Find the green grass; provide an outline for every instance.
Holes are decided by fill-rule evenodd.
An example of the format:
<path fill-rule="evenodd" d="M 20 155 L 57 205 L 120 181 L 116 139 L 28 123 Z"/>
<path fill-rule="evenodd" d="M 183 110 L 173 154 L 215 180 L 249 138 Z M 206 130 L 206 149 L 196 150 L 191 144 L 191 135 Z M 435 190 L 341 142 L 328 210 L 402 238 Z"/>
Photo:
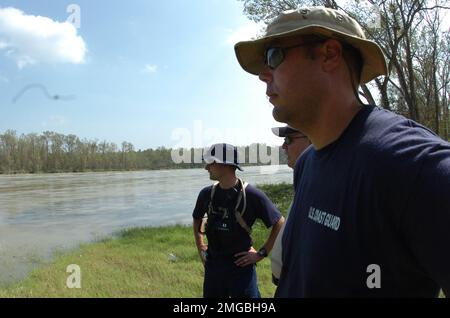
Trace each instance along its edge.
<path fill-rule="evenodd" d="M 4 288 L 0 288 L 0 297 L 185 297 L 202 297 L 203 267 L 198 257 L 191 227 L 178 225 L 172 227 L 150 228 L 140 228 L 126 230 L 111 238 L 89 244 L 82 245 L 77 249 L 70 252 L 57 255 L 52 263 L 34 271 L 23 281 Z M 280 209 L 284 215 L 293 196 L 292 185 L 286 184 L 266 185 L 260 187 Z M 266 259 L 258 263 L 257 270 L 260 290 L 263 297 L 272 297 L 276 288 L 271 282 L 270 260 Z M 71 264 L 77 264 L 81 270 L 81 289 L 70 289 L 65 285 L 70 273 L 66 273 L 66 267 Z M 261 223 L 256 223 L 253 229 L 254 244 L 256 248 L 262 245 L 266 239 L 270 230 L 266 229 Z M 172 261 L 168 258 L 171 253 L 176 255 L 176 261 Z"/>

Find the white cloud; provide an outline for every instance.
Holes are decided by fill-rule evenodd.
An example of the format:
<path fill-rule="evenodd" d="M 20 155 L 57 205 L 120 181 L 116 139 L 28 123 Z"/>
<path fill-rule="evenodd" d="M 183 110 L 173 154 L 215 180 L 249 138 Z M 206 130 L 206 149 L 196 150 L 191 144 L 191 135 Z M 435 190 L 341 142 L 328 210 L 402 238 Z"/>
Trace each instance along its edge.
<path fill-rule="evenodd" d="M 145 73 L 156 73 L 158 68 L 158 66 L 156 65 L 146 64 L 142 71 Z"/>
<path fill-rule="evenodd" d="M 68 63 L 79 64 L 84 62 L 87 51 L 86 45 L 81 36 L 77 35 L 77 29 L 70 22 L 58 22 L 46 17 L 39 16 L 27 15 L 22 11 L 14 8 L 9 7 L 7 8 L 0 8 L 0 50 L 5 50 L 5 55 L 15 60 L 20 69 L 28 65 L 40 63 Z"/>
<path fill-rule="evenodd" d="M 226 39 L 226 44 L 231 45 L 233 45 L 240 41 L 251 40 L 251 39 L 256 37 L 260 33 L 264 26 L 264 23 L 259 23 L 249 22 L 249 23 L 238 28 L 234 30 L 229 30 L 229 34 Z"/>

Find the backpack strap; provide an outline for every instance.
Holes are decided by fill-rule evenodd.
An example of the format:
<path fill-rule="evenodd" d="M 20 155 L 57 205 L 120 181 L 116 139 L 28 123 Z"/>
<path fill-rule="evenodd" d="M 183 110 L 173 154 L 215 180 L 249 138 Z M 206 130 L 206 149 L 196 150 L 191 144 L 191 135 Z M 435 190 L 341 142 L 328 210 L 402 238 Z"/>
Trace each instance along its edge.
<path fill-rule="evenodd" d="M 249 227 L 248 226 L 243 218 L 246 208 L 246 188 L 249 184 L 246 182 L 242 182 L 241 178 L 239 181 L 241 184 L 241 190 L 238 197 L 237 203 L 235 207 L 235 216 L 236 220 L 242 228 L 243 228 L 247 231 L 250 236 L 251 234 L 251 228 Z M 238 208 L 240 204 L 242 199 L 243 199 L 243 208 L 241 212 L 239 212 Z"/>
<path fill-rule="evenodd" d="M 243 218 L 243 216 L 246 210 L 246 188 L 249 184 L 246 182 L 244 182 L 240 179 L 237 181 L 241 183 L 241 189 L 238 196 L 237 202 L 235 208 L 235 216 L 236 220 L 241 227 L 247 231 L 250 236 L 251 234 L 251 228 L 249 227 L 248 226 Z M 207 217 L 209 217 L 213 210 L 213 204 L 212 204 L 215 192 L 219 183 L 217 181 L 212 187 L 211 191 L 210 200 L 208 207 L 207 213 Z M 243 208 L 241 212 L 239 212 L 238 208 L 242 200 L 243 200 Z M 199 233 L 204 234 L 206 233 L 201 231 L 201 225 L 200 223 Z"/>
<path fill-rule="evenodd" d="M 212 213 L 213 207 L 213 200 L 217 187 L 219 184 L 219 182 L 215 182 L 212 187 L 210 197 L 210 201 L 209 201 L 207 214 L 208 216 Z"/>
<path fill-rule="evenodd" d="M 200 223 L 198 231 L 200 234 L 204 235 L 207 233 L 203 231 L 201 229 L 203 223 L 206 225 L 207 220 L 209 216 L 212 212 L 213 208 L 212 202 L 213 202 L 214 195 L 216 191 L 217 187 L 219 183 L 217 182 L 215 182 L 212 187 L 210 196 L 210 200 L 208 205 L 208 209 L 206 213 L 208 215 L 205 217 L 203 217 L 202 223 Z"/>

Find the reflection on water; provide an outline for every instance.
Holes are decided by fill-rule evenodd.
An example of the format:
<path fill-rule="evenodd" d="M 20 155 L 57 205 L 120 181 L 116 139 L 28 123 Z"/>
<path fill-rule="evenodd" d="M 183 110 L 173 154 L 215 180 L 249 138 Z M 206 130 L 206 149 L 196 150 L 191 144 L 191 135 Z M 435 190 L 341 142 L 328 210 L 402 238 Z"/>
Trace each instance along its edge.
<path fill-rule="evenodd" d="M 99 238 L 123 228 L 141 226 L 155 226 L 179 224 L 187 224 L 191 222 L 191 215 L 199 190 L 210 183 L 207 172 L 202 169 L 182 170 L 65 174 L 0 176 L 0 284 L 21 278 L 38 263 L 48 259 L 55 251 L 70 248 L 77 244 Z M 292 171 L 286 165 L 272 167 L 245 167 L 245 172 L 239 172 L 240 177 L 253 184 L 292 182 Z"/>

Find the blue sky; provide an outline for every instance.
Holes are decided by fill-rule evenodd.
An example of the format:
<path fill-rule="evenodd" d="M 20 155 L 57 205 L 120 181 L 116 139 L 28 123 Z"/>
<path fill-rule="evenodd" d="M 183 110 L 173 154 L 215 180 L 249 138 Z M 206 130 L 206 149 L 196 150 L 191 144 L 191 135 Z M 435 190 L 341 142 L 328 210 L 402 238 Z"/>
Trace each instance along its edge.
<path fill-rule="evenodd" d="M 118 1 L 94 0 L 54 0 L 14 1 L 0 0 L 0 133 L 12 128 L 20 134 L 41 133 L 47 130 L 76 135 L 82 138 L 104 140 L 120 144 L 123 140 L 133 143 L 137 149 L 186 146 L 204 147 L 214 142 L 224 141 L 240 145 L 261 142 L 281 145 L 281 140 L 271 134 L 270 127 L 283 125 L 274 121 L 271 114 L 272 108 L 265 96 L 265 85 L 254 76 L 246 73 L 239 67 L 234 54 L 233 45 L 237 40 L 252 37 L 258 28 L 243 15 L 241 2 L 234 0 L 170 0 L 166 1 L 140 0 Z M 32 87 L 24 92 L 17 101 L 12 101 L 22 89 L 31 84 L 44 84 L 50 95 L 75 96 L 68 100 L 54 100 L 47 98 L 41 88 Z M 79 28 L 64 23 L 71 14 L 65 10 L 72 3 L 80 8 Z"/>

